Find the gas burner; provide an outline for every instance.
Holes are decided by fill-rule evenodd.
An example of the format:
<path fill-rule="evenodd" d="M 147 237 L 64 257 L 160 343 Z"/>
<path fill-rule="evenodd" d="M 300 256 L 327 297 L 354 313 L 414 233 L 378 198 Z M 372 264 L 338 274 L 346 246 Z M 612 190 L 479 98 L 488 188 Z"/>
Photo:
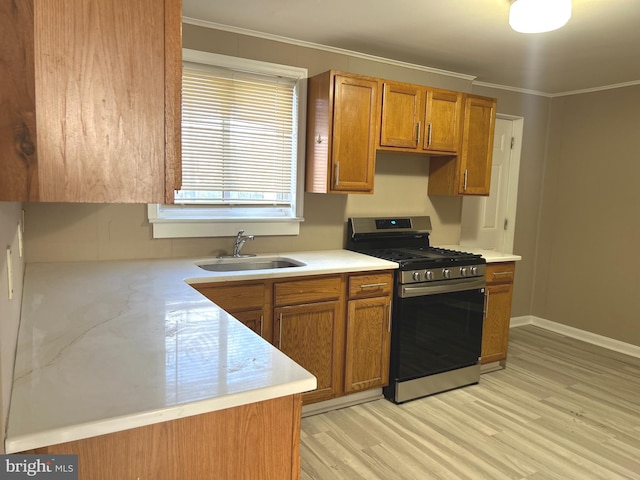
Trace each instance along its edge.
<path fill-rule="evenodd" d="M 430 217 L 385 217 L 383 218 L 363 218 L 349 219 L 348 230 L 347 249 L 366 254 L 398 263 L 400 270 L 411 270 L 474 266 L 486 263 L 481 255 L 460 251 L 429 246 L 429 235 L 431 231 Z M 479 275 L 481 270 L 475 269 Z"/>

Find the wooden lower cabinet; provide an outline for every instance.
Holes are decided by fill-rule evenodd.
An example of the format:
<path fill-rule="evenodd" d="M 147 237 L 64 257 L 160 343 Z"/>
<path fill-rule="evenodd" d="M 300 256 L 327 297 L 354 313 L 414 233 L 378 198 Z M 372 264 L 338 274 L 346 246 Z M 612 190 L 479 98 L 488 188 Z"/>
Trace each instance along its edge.
<path fill-rule="evenodd" d="M 299 440 L 300 436 L 301 396 L 297 394 L 274 399 L 136 428 L 123 431 L 37 449 L 28 453 L 47 454 L 78 454 L 78 480 L 150 479 L 161 480 L 207 479 L 212 478 L 241 480 L 300 479 Z"/>
<path fill-rule="evenodd" d="M 193 285 L 199 292 L 232 315 L 246 326 L 265 339 L 271 342 L 272 334 L 271 309 L 271 295 L 269 287 L 263 282 L 222 282 L 216 283 Z"/>
<path fill-rule="evenodd" d="M 389 372 L 391 298 L 393 290 L 393 274 L 389 272 L 372 272 L 372 273 L 350 274 L 348 281 L 348 299 L 346 331 L 345 368 L 345 393 L 351 393 L 387 385 Z"/>
<path fill-rule="evenodd" d="M 223 282 L 193 285 L 197 290 L 278 348 L 317 378 L 317 390 L 302 394 L 302 400 L 305 405 L 368 389 L 385 386 L 388 382 L 390 339 L 390 310 L 393 287 L 393 273 L 388 271 L 363 272 L 245 281 Z"/>
<path fill-rule="evenodd" d="M 349 300 L 348 307 L 345 362 L 345 392 L 350 393 L 388 385 L 390 342 L 390 297 L 376 297 L 363 299 Z"/>
<path fill-rule="evenodd" d="M 317 389 L 303 394 L 303 403 L 307 404 L 338 397 L 342 392 L 342 387 L 344 364 L 344 278 L 340 275 L 323 275 L 291 279 L 282 279 L 273 284 L 274 306 L 274 332 L 273 343 L 288 356 L 317 377 Z"/>
<path fill-rule="evenodd" d="M 237 312 L 233 313 L 234 317 L 246 326 L 259 335 L 264 338 L 264 327 L 265 323 L 264 318 L 264 314 L 262 310 L 252 310 L 248 311 Z"/>
<path fill-rule="evenodd" d="M 485 316 L 483 326 L 483 333 L 481 355 L 481 364 L 507 360 L 507 354 L 513 287 L 513 282 L 515 270 L 515 262 L 500 262 L 488 264 L 485 276 L 487 284 L 485 290 Z"/>
<path fill-rule="evenodd" d="M 288 356 L 314 375 L 317 379 L 317 389 L 303 394 L 304 404 L 334 398 L 340 394 L 342 381 L 341 329 L 343 324 L 340 320 L 340 303 L 336 301 L 325 302 L 279 307 L 274 310 L 274 344 Z"/>

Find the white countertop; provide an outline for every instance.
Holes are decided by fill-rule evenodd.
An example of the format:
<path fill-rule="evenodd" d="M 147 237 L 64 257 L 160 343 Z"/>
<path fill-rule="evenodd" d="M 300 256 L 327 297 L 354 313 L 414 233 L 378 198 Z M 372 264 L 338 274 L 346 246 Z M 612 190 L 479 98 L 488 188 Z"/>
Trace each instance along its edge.
<path fill-rule="evenodd" d="M 377 270 L 397 268 L 395 263 L 343 250 L 277 253 L 304 262 L 306 266 L 273 270 L 226 273 L 206 272 L 195 265 L 207 259 L 117 261 L 28 264 L 26 268 L 22 311 L 10 412 L 5 447 L 8 454 L 43 446 L 76 440 L 311 390 L 317 385 L 315 377 L 194 290 L 188 284 L 233 280 Z"/>
<path fill-rule="evenodd" d="M 522 259 L 521 255 L 516 255 L 511 253 L 499 252 L 500 251 L 482 249 L 474 247 L 457 245 L 437 245 L 437 247 L 467 252 L 482 255 L 485 259 L 487 263 L 518 261 Z"/>

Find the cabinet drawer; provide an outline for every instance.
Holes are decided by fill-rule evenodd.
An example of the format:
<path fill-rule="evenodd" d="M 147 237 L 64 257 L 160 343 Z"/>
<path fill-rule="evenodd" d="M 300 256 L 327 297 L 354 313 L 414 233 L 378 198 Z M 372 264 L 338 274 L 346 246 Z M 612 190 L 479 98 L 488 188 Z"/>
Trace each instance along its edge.
<path fill-rule="evenodd" d="M 393 273 L 375 273 L 377 274 L 355 275 L 349 277 L 349 298 L 357 297 L 382 296 L 390 295 L 392 293 L 393 283 Z"/>
<path fill-rule="evenodd" d="M 515 262 L 502 262 L 498 263 L 490 263 L 486 265 L 485 279 L 487 284 L 513 283 L 515 272 Z"/>
<path fill-rule="evenodd" d="M 264 284 L 254 284 L 252 285 L 244 285 L 222 286 L 195 288 L 201 293 L 223 309 L 229 312 L 233 312 L 260 309 L 264 306 L 265 288 Z"/>
<path fill-rule="evenodd" d="M 331 277 L 327 278 L 318 278 L 284 282 L 274 284 L 274 302 L 276 306 L 300 304 L 320 301 L 335 300 L 340 298 L 342 281 L 340 277 Z"/>

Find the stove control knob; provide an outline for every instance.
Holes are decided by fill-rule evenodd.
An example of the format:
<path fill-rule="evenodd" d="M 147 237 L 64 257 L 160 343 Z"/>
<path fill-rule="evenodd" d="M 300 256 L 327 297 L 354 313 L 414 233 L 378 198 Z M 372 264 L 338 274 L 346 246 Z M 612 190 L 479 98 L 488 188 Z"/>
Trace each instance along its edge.
<path fill-rule="evenodd" d="M 478 268 L 474 266 L 475 267 L 471 267 L 470 270 L 472 275 L 478 275 Z"/>
<path fill-rule="evenodd" d="M 460 267 L 460 274 L 462 277 L 466 277 L 467 275 L 467 268 L 465 267 Z"/>
<path fill-rule="evenodd" d="M 434 275 L 432 271 L 428 270 L 426 271 L 425 272 L 425 279 L 428 281 L 430 281 L 434 279 Z"/>
<path fill-rule="evenodd" d="M 421 277 L 421 275 L 419 271 L 414 271 L 412 275 L 413 280 L 418 281 L 420 281 Z"/>
<path fill-rule="evenodd" d="M 444 278 L 447 279 L 451 278 L 451 271 L 448 269 L 443 269 L 442 272 Z"/>

